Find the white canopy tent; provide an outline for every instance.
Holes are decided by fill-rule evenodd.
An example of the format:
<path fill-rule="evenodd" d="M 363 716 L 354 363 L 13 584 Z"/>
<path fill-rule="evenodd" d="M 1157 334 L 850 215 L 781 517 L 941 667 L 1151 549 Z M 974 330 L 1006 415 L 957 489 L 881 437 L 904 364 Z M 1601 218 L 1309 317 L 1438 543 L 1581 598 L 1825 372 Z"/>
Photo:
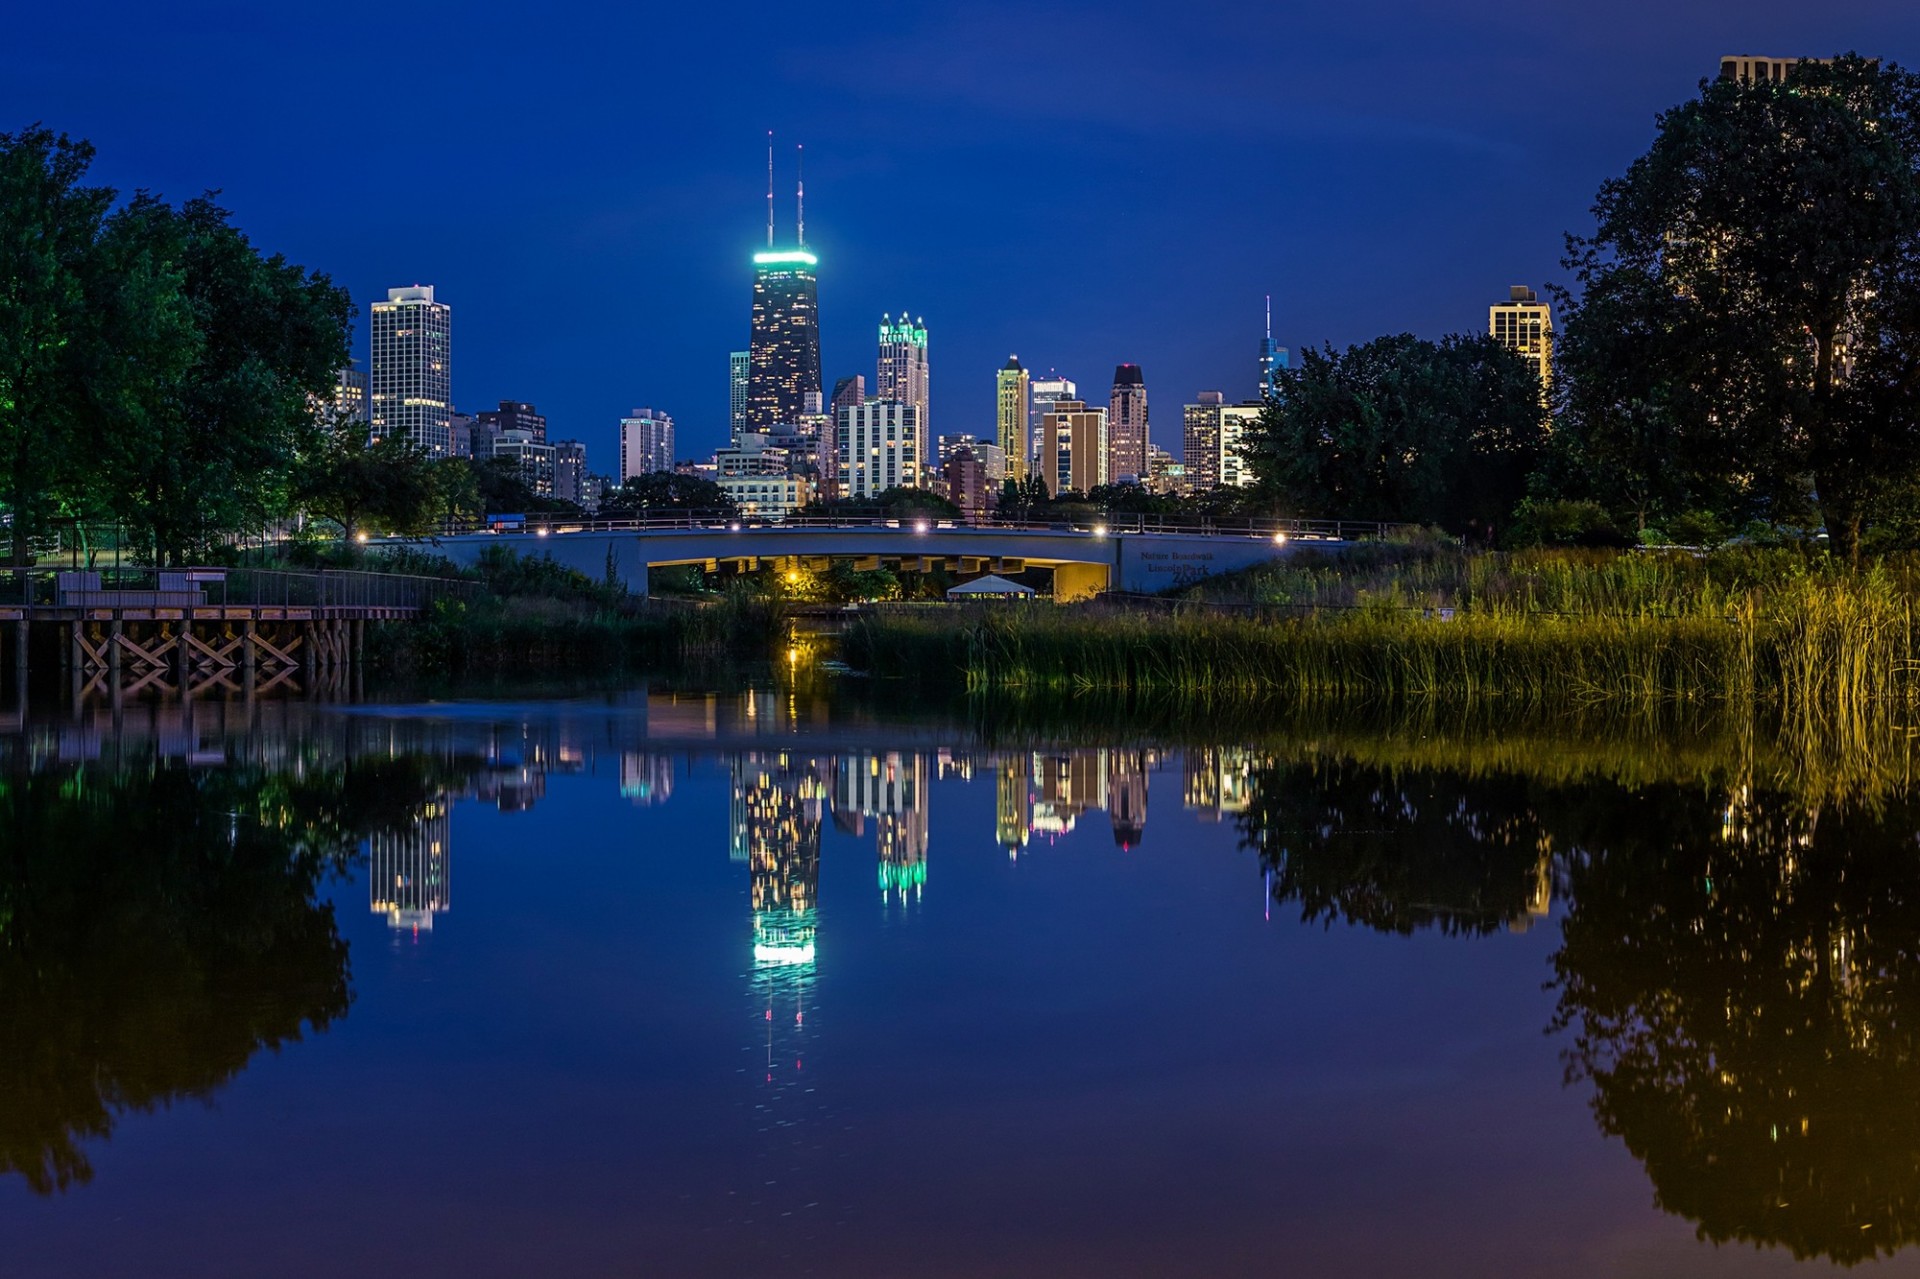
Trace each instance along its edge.
<path fill-rule="evenodd" d="M 993 598 L 1029 598 L 1036 594 L 1035 589 L 999 576 L 990 574 L 953 586 L 947 590 L 946 595 L 949 600 L 988 599 Z"/>

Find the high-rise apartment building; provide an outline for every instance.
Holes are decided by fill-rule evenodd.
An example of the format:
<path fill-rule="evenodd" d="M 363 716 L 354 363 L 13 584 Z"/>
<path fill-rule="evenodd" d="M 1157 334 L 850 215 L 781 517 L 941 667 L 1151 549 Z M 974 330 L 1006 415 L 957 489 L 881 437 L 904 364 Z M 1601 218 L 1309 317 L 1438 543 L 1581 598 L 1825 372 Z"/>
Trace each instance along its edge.
<path fill-rule="evenodd" d="M 387 301 L 371 304 L 368 437 L 373 441 L 394 437 L 407 439 L 436 459 L 451 454 L 450 305 L 436 302 L 432 285 L 389 289 Z"/>
<path fill-rule="evenodd" d="M 485 460 L 502 460 L 512 463 L 529 492 L 542 497 L 555 496 L 555 447 L 534 439 L 528 430 L 517 428 L 500 430 L 491 437 L 490 452 Z"/>
<path fill-rule="evenodd" d="M 1259 400 L 1228 406 L 1221 391 L 1198 392 L 1197 403 L 1184 406 L 1183 420 L 1185 484 L 1190 492 L 1202 492 L 1220 486 L 1234 487 L 1250 485 L 1254 477 L 1240 456 L 1240 448 L 1248 431 L 1257 424 L 1266 405 Z"/>
<path fill-rule="evenodd" d="M 620 466 L 618 477 L 621 482 L 641 475 L 672 470 L 674 466 L 674 423 L 669 414 L 643 407 L 635 409 L 620 421 Z"/>
<path fill-rule="evenodd" d="M 1287 347 L 1279 345 L 1273 337 L 1271 314 L 1271 295 L 1266 298 L 1266 322 L 1265 335 L 1260 344 L 1258 362 L 1258 394 L 1260 398 L 1271 398 L 1277 389 L 1279 375 L 1290 368 L 1290 353 Z"/>
<path fill-rule="evenodd" d="M 1059 400 L 1051 403 L 1043 418 L 1043 437 L 1040 459 L 1041 476 L 1051 496 L 1057 497 L 1066 491 L 1086 493 L 1095 487 L 1108 483 L 1109 437 L 1108 409 L 1090 408 L 1078 400 Z"/>
<path fill-rule="evenodd" d="M 1129 479 L 1143 484 L 1148 477 L 1149 426 L 1147 393 L 1141 369 L 1136 364 L 1126 363 L 1117 366 L 1111 391 L 1108 421 L 1108 441 L 1109 453 L 1106 467 L 1108 482 L 1117 483 Z"/>
<path fill-rule="evenodd" d="M 730 352 L 730 372 L 729 393 L 730 397 L 729 424 L 730 435 L 736 437 L 747 430 L 748 402 L 751 359 L 749 351 Z"/>
<path fill-rule="evenodd" d="M 1536 368 L 1544 395 L 1552 390 L 1552 317 L 1550 305 L 1539 300 L 1532 288 L 1516 285 L 1510 287 L 1509 301 L 1490 305 L 1489 332 L 1493 338 L 1525 358 Z"/>
<path fill-rule="evenodd" d="M 806 249 L 769 250 L 754 254 L 755 267 L 745 428 L 753 430 L 796 421 L 804 410 L 806 393 L 822 391 L 816 279 L 817 257 Z"/>
<path fill-rule="evenodd" d="M 897 322 L 884 314 L 880 325 L 876 370 L 875 399 L 896 400 L 916 407 L 922 432 L 930 431 L 928 337 L 923 319 L 909 322 L 904 312 Z"/>
<path fill-rule="evenodd" d="M 368 378 L 365 370 L 350 366 L 337 371 L 335 389 L 330 407 L 338 422 L 357 422 L 364 425 L 369 419 L 368 396 Z"/>
<path fill-rule="evenodd" d="M 1030 437 L 1028 456 L 1034 463 L 1039 459 L 1044 443 L 1043 423 L 1045 415 L 1057 402 L 1078 399 L 1076 383 L 1050 370 L 1046 377 L 1032 378 L 1029 384 L 1029 425 Z"/>
<path fill-rule="evenodd" d="M 1747 55 L 1727 55 L 1720 60 L 1720 77 L 1724 79 L 1736 79 L 1749 83 L 1783 83 L 1795 68 L 1804 63 L 1831 64 L 1832 58 L 1774 57 Z"/>
<path fill-rule="evenodd" d="M 537 443 L 545 443 L 547 436 L 547 419 L 530 403 L 509 401 L 499 401 L 497 410 L 481 412 L 474 417 L 476 439 L 483 428 L 487 434 L 497 436 L 507 431 L 514 430 L 525 432 L 530 439 Z"/>
<path fill-rule="evenodd" d="M 1009 478 L 1023 481 L 1028 473 L 1031 445 L 1029 440 L 1031 379 L 1029 373 L 1020 365 L 1017 355 L 1010 354 L 1008 361 L 997 373 L 997 446 L 1004 451 Z"/>
<path fill-rule="evenodd" d="M 840 495 L 847 498 L 864 499 L 893 487 L 920 487 L 925 456 L 924 435 L 919 426 L 917 407 L 903 402 L 878 399 L 842 410 L 835 426 L 839 449 L 837 482 Z"/>
<path fill-rule="evenodd" d="M 582 507 L 586 505 L 586 489 L 587 471 L 585 446 L 583 442 L 567 440 L 553 442 L 553 496 Z"/>

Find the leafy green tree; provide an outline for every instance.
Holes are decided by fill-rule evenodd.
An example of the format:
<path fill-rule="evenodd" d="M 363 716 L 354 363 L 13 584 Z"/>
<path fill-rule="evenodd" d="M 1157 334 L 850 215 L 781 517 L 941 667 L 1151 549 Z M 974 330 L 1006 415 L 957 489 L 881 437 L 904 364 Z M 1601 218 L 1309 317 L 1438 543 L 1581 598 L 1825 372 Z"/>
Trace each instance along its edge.
<path fill-rule="evenodd" d="M 701 477 L 668 472 L 654 472 L 628 478 L 621 487 L 608 493 L 601 503 L 601 514 L 611 516 L 643 516 L 649 513 L 697 513 L 728 517 L 738 514 L 738 506 L 717 482 Z"/>
<path fill-rule="evenodd" d="M 1783 82 L 1716 81 L 1661 117 L 1652 148 L 1599 192 L 1594 233 L 1570 239 L 1567 265 L 1578 276 L 1580 298 L 1564 298 L 1558 365 L 1567 388 L 1565 422 L 1576 459 L 1568 474 L 1592 476 L 1590 493 L 1641 522 L 1698 507 L 1737 525 L 1751 518 L 1794 519 L 1811 489 L 1838 550 L 1854 556 L 1871 503 L 1885 485 L 1913 471 L 1920 452 L 1920 86 L 1914 74 L 1849 55 L 1828 65 L 1803 63 Z"/>
<path fill-rule="evenodd" d="M 1242 450 L 1255 478 L 1254 502 L 1301 516 L 1435 523 L 1457 532 L 1489 530 L 1506 517 L 1523 495 L 1548 439 L 1547 414 L 1538 377 L 1526 361 L 1488 337 L 1453 336 L 1436 343 L 1405 334 L 1383 337 L 1342 352 L 1306 350 L 1301 368 L 1279 386 Z"/>
<path fill-rule="evenodd" d="M 84 453 L 77 445 L 86 413 L 84 305 L 88 289 L 97 277 L 97 240 L 115 195 L 110 188 L 83 185 L 94 153 L 90 145 L 36 126 L 15 134 L 0 134 L 0 495 L 11 521 L 14 563 L 27 563 L 30 537 L 43 532 L 81 478 Z"/>
<path fill-rule="evenodd" d="M 438 465 L 404 437 L 390 436 L 369 445 L 365 423 L 344 418 L 322 426 L 317 444 L 298 464 L 292 499 L 309 514 L 336 523 L 348 540 L 362 530 L 418 536 L 436 526 L 442 509 L 443 490 Z"/>

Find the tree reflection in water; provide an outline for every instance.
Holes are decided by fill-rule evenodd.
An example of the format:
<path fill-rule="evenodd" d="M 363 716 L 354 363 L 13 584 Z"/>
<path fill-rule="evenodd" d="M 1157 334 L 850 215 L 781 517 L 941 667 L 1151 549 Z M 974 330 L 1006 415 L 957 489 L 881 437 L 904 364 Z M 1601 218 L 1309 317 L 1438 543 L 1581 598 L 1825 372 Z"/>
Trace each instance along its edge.
<path fill-rule="evenodd" d="M 1273 876 L 1275 895 L 1315 920 L 1341 919 L 1385 931 L 1484 935 L 1538 911 L 1549 873 L 1568 895 L 1561 945 L 1553 957 L 1556 1031 L 1567 1035 L 1568 1081 L 1590 1084 L 1593 1116 L 1645 1165 L 1659 1207 L 1693 1222 L 1701 1239 L 1747 1242 L 1850 1264 L 1901 1249 L 1920 1234 L 1920 798 L 1898 797 L 1816 807 L 1783 790 L 1752 789 L 1729 777 L 1628 784 L 1382 767 L 1325 758 L 1258 769 L 1241 831 Z"/>
<path fill-rule="evenodd" d="M 207 770 L 150 761 L 113 771 L 90 765 L 14 774 L 0 780 L 0 1171 L 17 1172 L 40 1194 L 92 1178 L 84 1142 L 109 1135 L 120 1114 L 209 1096 L 240 1073 L 254 1053 L 328 1027 L 351 1003 L 347 948 L 317 891 L 325 875 L 343 867 L 364 833 L 418 803 L 428 767 L 404 757 L 329 769 Z"/>

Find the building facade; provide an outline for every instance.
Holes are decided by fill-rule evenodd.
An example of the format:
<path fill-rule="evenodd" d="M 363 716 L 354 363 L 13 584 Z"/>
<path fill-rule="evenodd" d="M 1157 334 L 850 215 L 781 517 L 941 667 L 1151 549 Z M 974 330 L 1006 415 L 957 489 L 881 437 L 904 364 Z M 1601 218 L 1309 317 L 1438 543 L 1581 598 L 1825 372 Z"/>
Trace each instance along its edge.
<path fill-rule="evenodd" d="M 897 321 L 884 314 L 880 325 L 876 366 L 875 399 L 894 400 L 915 406 L 923 433 L 930 430 L 928 336 L 922 319 L 909 322 L 904 313 Z"/>
<path fill-rule="evenodd" d="M 743 516 L 783 520 L 813 500 L 812 484 L 807 479 L 785 474 L 723 474 L 715 482 L 735 503 Z"/>
<path fill-rule="evenodd" d="M 1290 368 L 1290 353 L 1287 347 L 1279 345 L 1273 337 L 1271 314 L 1271 295 L 1266 298 L 1266 322 L 1265 335 L 1260 344 L 1258 360 L 1258 377 L 1257 392 L 1260 398 L 1270 398 L 1277 392 L 1279 376 Z"/>
<path fill-rule="evenodd" d="M 553 442 L 554 496 L 583 508 L 587 506 L 586 495 L 587 466 L 584 442 L 568 440 Z"/>
<path fill-rule="evenodd" d="M 1249 401 L 1234 405 L 1225 404 L 1223 392 L 1202 390 L 1197 397 L 1198 403 L 1186 405 L 1183 412 L 1184 475 L 1179 478 L 1188 492 L 1202 492 L 1220 486 L 1240 487 L 1252 484 L 1254 477 L 1238 453 L 1246 435 L 1257 423 L 1266 406 L 1263 401 Z"/>
<path fill-rule="evenodd" d="M 996 375 L 997 391 L 996 444 L 1004 453 L 1009 478 L 1023 481 L 1028 474 L 1031 448 L 1030 435 L 1031 376 L 1021 365 L 1016 355 L 1010 354 L 1008 361 Z"/>
<path fill-rule="evenodd" d="M 1508 302 L 1491 304 L 1489 311 L 1489 332 L 1493 338 L 1525 358 L 1533 365 L 1540 379 L 1543 395 L 1550 394 L 1552 385 L 1552 346 L 1553 324 L 1550 304 L 1540 301 L 1531 287 L 1512 285 Z"/>
<path fill-rule="evenodd" d="M 505 460 L 515 465 L 522 481 L 533 494 L 543 497 L 555 497 L 555 451 L 553 447 L 533 438 L 529 431 L 517 428 L 498 431 L 491 438 L 488 460 Z"/>
<path fill-rule="evenodd" d="M 621 482 L 642 475 L 674 469 L 674 425 L 671 415 L 642 406 L 620 420 L 620 467 L 617 478 Z"/>
<path fill-rule="evenodd" d="M 1044 445 L 1044 417 L 1056 403 L 1065 400 L 1078 400 L 1077 387 L 1073 381 L 1051 371 L 1044 377 L 1031 379 L 1029 383 L 1029 432 L 1028 455 L 1031 463 L 1037 463 Z"/>
<path fill-rule="evenodd" d="M 822 391 L 816 277 L 817 257 L 805 249 L 769 250 L 754 254 L 755 277 L 753 296 L 745 429 L 753 430 L 796 421 L 804 410 L 806 393 Z"/>
<path fill-rule="evenodd" d="M 1085 494 L 1093 488 L 1110 482 L 1107 467 L 1110 451 L 1108 410 L 1090 407 L 1078 400 L 1056 400 L 1043 417 L 1043 439 L 1040 457 L 1040 472 L 1050 494 L 1055 497 L 1070 491 Z"/>
<path fill-rule="evenodd" d="M 877 399 L 843 409 L 836 424 L 839 452 L 836 481 L 842 497 L 865 500 L 893 487 L 921 487 L 926 451 L 915 405 Z"/>
<path fill-rule="evenodd" d="M 940 468 L 942 493 L 970 517 L 983 516 L 997 505 L 999 485 L 990 478 L 987 466 L 971 446 L 962 445 L 945 457 Z"/>
<path fill-rule="evenodd" d="M 496 410 L 484 411 L 474 416 L 476 439 L 482 431 L 495 436 L 514 429 L 523 432 L 536 443 L 545 443 L 547 438 L 547 420 L 532 404 L 512 401 L 500 401 Z"/>
<path fill-rule="evenodd" d="M 368 390 L 368 377 L 365 370 L 350 366 L 337 371 L 334 392 L 330 406 L 337 422 L 358 422 L 364 424 L 369 421 Z"/>
<path fill-rule="evenodd" d="M 369 440 L 400 438 L 408 440 L 434 458 L 445 458 L 451 454 L 450 305 L 435 301 L 433 285 L 389 289 L 387 301 L 372 303 L 370 323 L 369 412 Z"/>
<path fill-rule="evenodd" d="M 1110 394 L 1108 425 L 1109 454 L 1106 469 L 1110 484 L 1130 480 L 1144 484 L 1149 475 L 1149 437 L 1147 393 L 1141 369 L 1135 364 L 1125 363 L 1117 366 Z"/>
<path fill-rule="evenodd" d="M 737 436 L 747 429 L 748 400 L 751 360 L 750 351 L 737 351 L 730 353 L 729 408 L 729 436 Z"/>

